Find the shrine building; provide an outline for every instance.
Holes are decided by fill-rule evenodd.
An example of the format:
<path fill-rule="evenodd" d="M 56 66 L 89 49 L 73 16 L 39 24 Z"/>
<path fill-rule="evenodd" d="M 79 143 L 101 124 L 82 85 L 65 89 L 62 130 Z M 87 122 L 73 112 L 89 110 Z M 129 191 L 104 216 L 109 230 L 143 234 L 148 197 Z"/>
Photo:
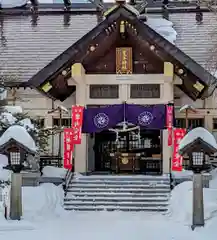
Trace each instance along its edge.
<path fill-rule="evenodd" d="M 166 106 L 173 106 L 177 127 L 185 127 L 185 113 L 180 113 L 176 103 L 184 98 L 188 99 L 178 105 L 206 102 L 197 113 L 190 113 L 187 120 L 190 125 L 203 119 L 202 124 L 210 128 L 216 113 L 207 114 L 208 105 L 212 102 L 217 82 L 216 78 L 200 63 L 188 55 L 176 45 L 176 31 L 169 20 L 165 19 L 149 18 L 149 14 L 141 14 L 139 10 L 121 0 L 119 0 L 108 8 L 102 15 L 97 15 L 97 22 L 91 25 L 89 31 L 83 31 L 82 27 L 86 26 L 89 20 L 93 18 L 92 14 L 86 17 L 85 24 L 79 16 L 77 21 L 81 21 L 77 28 L 69 29 L 65 24 L 65 29 L 60 33 L 58 41 L 60 45 L 65 41 L 65 35 L 71 30 L 72 45 L 68 34 L 66 40 L 69 46 L 65 51 L 59 51 L 57 41 L 52 48 L 52 39 L 48 48 L 43 49 L 43 44 L 38 40 L 39 61 L 41 56 L 47 59 L 50 53 L 55 51 L 59 53 L 50 61 L 45 61 L 47 65 L 42 67 L 37 67 L 37 71 L 29 72 L 28 80 L 17 87 L 30 87 L 36 90 L 48 101 L 67 103 L 68 108 L 72 105 L 82 105 L 88 110 L 84 116 L 84 125 L 81 144 L 76 145 L 74 156 L 74 171 L 81 173 L 127 173 L 162 174 L 170 172 L 173 146 L 168 146 L 168 131 L 166 125 Z M 34 37 L 40 38 L 42 23 L 36 26 L 36 34 L 28 33 L 33 37 L 29 47 L 34 48 Z M 34 103 L 35 109 L 43 105 L 45 110 L 40 114 L 46 116 L 47 109 L 45 102 L 39 101 L 36 108 L 36 102 L 28 103 L 29 110 Z M 16 17 L 5 17 L 9 24 L 14 24 Z M 72 39 L 76 32 L 80 39 Z M 22 59 L 28 61 L 28 56 L 24 54 Z M 22 40 L 26 37 L 21 34 L 18 38 Z M 65 13 L 64 18 L 66 22 L 69 16 Z M 55 34 L 59 34 L 57 30 L 52 33 L 55 39 Z M 49 125 L 47 118 L 45 117 L 45 124 Z M 42 20 L 46 15 L 39 16 Z M 37 58 L 37 53 L 31 58 Z M 50 19 L 48 14 L 45 19 Z"/>

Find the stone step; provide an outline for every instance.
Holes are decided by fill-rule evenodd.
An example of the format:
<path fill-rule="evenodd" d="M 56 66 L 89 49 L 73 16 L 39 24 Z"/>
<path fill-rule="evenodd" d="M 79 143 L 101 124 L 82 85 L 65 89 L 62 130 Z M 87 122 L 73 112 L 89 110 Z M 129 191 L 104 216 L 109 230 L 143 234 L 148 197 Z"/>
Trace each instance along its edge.
<path fill-rule="evenodd" d="M 118 206 L 120 207 L 114 206 L 68 206 L 64 208 L 66 209 L 64 210 L 75 211 L 83 211 L 87 212 L 94 211 L 118 211 L 135 212 L 166 212 L 167 210 L 167 208 L 163 207 L 147 207 L 149 206 L 143 207 L 136 207 L 130 206 L 132 207 L 124 206 Z"/>
<path fill-rule="evenodd" d="M 170 195 L 171 194 L 166 192 L 164 193 L 155 193 L 157 192 L 149 193 L 150 192 L 143 194 L 145 193 L 139 193 L 121 192 L 116 192 L 118 193 L 110 192 L 105 193 L 101 192 L 81 192 L 77 191 L 75 192 L 68 192 L 67 196 L 68 198 L 75 197 L 88 197 L 92 198 L 99 197 L 104 198 L 108 197 L 112 197 L 121 198 L 121 197 L 126 198 L 141 198 L 146 197 L 150 198 L 165 197 L 169 197 Z"/>
<path fill-rule="evenodd" d="M 64 206 L 100 206 L 116 206 L 118 207 L 123 206 L 132 207 L 130 206 L 137 207 L 147 207 L 145 206 L 152 207 L 156 207 L 154 206 L 162 207 L 166 207 L 168 206 L 168 202 L 163 201 L 153 202 L 143 202 L 145 201 L 139 202 L 135 202 L 127 201 L 123 202 L 119 201 L 120 202 L 106 201 L 81 201 L 78 200 L 74 201 L 64 202 Z"/>
<path fill-rule="evenodd" d="M 71 184 L 86 185 L 96 184 L 101 185 L 101 184 L 106 185 L 104 184 L 111 185 L 117 185 L 121 184 L 128 185 L 151 185 L 149 184 L 156 185 L 170 185 L 170 182 L 168 181 L 136 181 L 129 181 L 127 180 L 123 181 L 119 181 L 101 180 L 96 180 L 92 181 L 84 180 L 73 180 L 69 183 Z"/>
<path fill-rule="evenodd" d="M 103 189 L 110 189 L 114 188 L 119 189 L 125 188 L 123 189 L 135 189 L 133 188 L 146 189 L 152 188 L 159 189 L 170 189 L 170 185 L 162 184 L 147 184 L 143 185 L 123 184 L 114 184 L 116 185 L 110 184 L 80 184 L 72 183 L 74 184 L 70 184 L 68 188 L 70 189 L 72 188 L 77 189 L 77 188 L 81 189 L 86 188 Z"/>
<path fill-rule="evenodd" d="M 159 212 L 157 211 L 166 212 L 168 205 L 168 201 L 170 194 L 170 181 L 168 175 L 162 176 L 148 176 L 140 175 L 128 176 L 108 175 L 95 175 L 93 176 L 80 176 L 73 179 L 69 185 L 68 191 L 64 201 L 64 207 L 66 210 L 85 211 L 152 211 Z"/>
<path fill-rule="evenodd" d="M 86 196 L 80 197 L 82 196 L 76 197 L 67 197 L 64 199 L 65 203 L 70 202 L 74 202 L 79 200 L 80 201 L 87 202 L 91 201 L 96 202 L 105 202 L 103 201 L 110 202 L 146 202 L 151 202 L 168 201 L 168 197 L 167 196 L 161 197 L 156 196 L 154 197 L 123 197 L 109 196 L 109 195 L 105 197 L 90 197 Z"/>
<path fill-rule="evenodd" d="M 132 181 L 130 182 L 137 181 L 166 181 L 170 182 L 169 176 L 168 175 L 162 176 L 155 176 L 137 175 L 125 175 L 127 176 L 119 175 L 93 175 L 91 176 L 81 176 L 77 177 L 75 176 L 74 180 L 83 181 L 90 181 L 88 182 L 95 181 L 100 181 L 98 180 L 105 181 Z"/>
<path fill-rule="evenodd" d="M 115 193 L 144 193 L 142 194 L 149 193 L 168 193 L 170 192 L 170 188 L 142 188 L 144 189 L 138 188 L 106 188 L 108 189 L 102 188 L 76 188 L 78 189 L 73 188 L 69 188 L 68 191 L 69 192 L 73 193 L 84 192 L 88 192 L 97 193 L 95 192 L 108 193 L 112 192 Z"/>

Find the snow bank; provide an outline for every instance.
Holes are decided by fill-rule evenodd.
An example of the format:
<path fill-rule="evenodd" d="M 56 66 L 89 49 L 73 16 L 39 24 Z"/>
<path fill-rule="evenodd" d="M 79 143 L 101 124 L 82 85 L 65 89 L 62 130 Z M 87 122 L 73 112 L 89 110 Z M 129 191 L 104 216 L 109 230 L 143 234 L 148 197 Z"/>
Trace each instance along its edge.
<path fill-rule="evenodd" d="M 5 221 L 4 214 L 4 204 L 5 202 L 8 206 L 9 200 L 9 198 L 10 186 L 4 186 L 4 188 L 0 186 L 0 232 L 1 230 L 2 225 L 1 222 L 4 221 Z M 8 159 L 6 155 L 0 154 L 0 181 L 10 181 L 11 179 L 11 171 L 3 168 L 4 167 L 8 165 Z"/>
<path fill-rule="evenodd" d="M 63 168 L 61 168 L 50 166 L 45 166 L 42 171 L 43 177 L 50 177 L 65 178 L 65 177 L 67 170 Z"/>
<path fill-rule="evenodd" d="M 7 181 L 11 179 L 11 171 L 6 169 L 4 169 L 2 168 L 8 165 L 8 160 L 7 156 L 6 156 L 2 154 L 0 154 L 0 180 L 3 181 Z"/>
<path fill-rule="evenodd" d="M 64 193 L 61 186 L 56 186 L 50 183 L 42 184 L 37 187 L 22 187 L 23 212 L 22 221 L 7 221 L 4 217 L 4 208 L 3 204 L 0 204 L 0 231 L 13 231 L 34 230 L 35 228 L 34 221 L 44 222 L 46 220 L 52 220 L 62 216 L 68 215 L 68 213 L 64 210 L 63 205 Z"/>
<path fill-rule="evenodd" d="M 171 197 L 169 205 L 168 215 L 172 218 L 172 221 L 177 222 L 179 222 L 185 225 L 189 225 L 189 227 L 192 223 L 192 190 L 193 184 L 192 186 L 192 181 L 187 181 L 178 185 L 172 190 Z M 211 187 L 214 185 L 213 179 L 210 184 L 210 188 L 205 188 L 203 189 L 204 197 L 204 208 L 205 220 L 208 220 L 214 217 L 217 213 L 217 180 L 215 180 L 215 184 L 216 188 Z"/>
<path fill-rule="evenodd" d="M 193 172 L 192 171 L 183 169 L 183 170 L 179 172 L 175 171 L 172 171 L 172 177 L 176 179 L 178 179 L 189 178 L 193 176 Z"/>
<path fill-rule="evenodd" d="M 8 159 L 6 155 L 0 154 L 0 168 L 8 165 Z"/>
<path fill-rule="evenodd" d="M 24 187 L 22 188 L 23 194 L 23 219 L 26 220 L 36 220 L 40 219 L 53 218 L 61 215 L 65 212 L 63 207 L 64 193 L 61 185 L 59 186 L 55 186 L 54 184 L 50 183 L 46 183 L 36 187 Z"/>

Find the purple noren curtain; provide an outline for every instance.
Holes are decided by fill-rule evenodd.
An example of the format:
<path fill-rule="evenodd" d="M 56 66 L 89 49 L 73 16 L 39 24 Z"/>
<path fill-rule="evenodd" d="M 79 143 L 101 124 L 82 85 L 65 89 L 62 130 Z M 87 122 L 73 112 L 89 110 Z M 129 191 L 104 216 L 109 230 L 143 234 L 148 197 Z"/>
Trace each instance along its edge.
<path fill-rule="evenodd" d="M 84 118 L 82 132 L 86 133 L 90 133 L 99 132 L 116 126 L 118 123 L 123 122 L 124 116 L 124 112 L 123 108 L 124 108 L 123 104 L 118 104 L 116 105 L 112 105 L 107 107 L 99 108 L 101 107 L 93 108 L 88 108 L 84 110 Z"/>
<path fill-rule="evenodd" d="M 165 127 L 165 122 L 166 118 L 165 113 L 165 105 L 161 104 L 155 105 L 145 105 L 145 106 L 133 104 L 127 104 L 126 109 L 126 118 L 128 122 L 133 124 L 138 125 L 142 128 L 157 129 L 164 129 Z"/>

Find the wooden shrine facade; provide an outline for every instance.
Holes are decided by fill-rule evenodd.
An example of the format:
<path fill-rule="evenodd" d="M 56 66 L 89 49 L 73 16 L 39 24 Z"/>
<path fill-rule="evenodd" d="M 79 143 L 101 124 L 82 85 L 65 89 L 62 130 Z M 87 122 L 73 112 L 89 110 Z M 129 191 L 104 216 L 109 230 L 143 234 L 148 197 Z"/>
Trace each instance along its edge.
<path fill-rule="evenodd" d="M 75 101 L 71 104 L 80 104 L 88 106 L 110 105 L 124 102 L 144 105 L 155 104 L 166 104 L 170 102 L 174 102 L 174 85 L 176 85 L 187 95 L 194 100 L 207 97 L 210 92 L 209 82 L 215 82 L 215 78 L 207 71 L 177 48 L 176 46 L 168 41 L 152 29 L 141 20 L 136 10 L 124 3 L 121 3 L 116 5 L 105 14 L 105 19 L 93 29 L 51 62 L 43 69 L 30 79 L 29 84 L 45 95 L 55 100 L 63 101 L 76 91 Z M 97 164 L 100 170 L 99 163 L 100 162 L 96 163 L 96 138 L 87 134 L 82 134 L 82 144 L 76 146 L 75 157 L 75 172 L 88 172 L 95 171 Z M 161 165 L 160 167 L 163 173 L 169 172 L 172 149 L 167 146 L 167 130 L 163 130 L 159 133 L 160 143 L 158 144 L 159 152 L 150 154 L 151 158 L 157 157 Z M 111 165 L 115 168 L 114 161 Z M 144 143 L 146 138 L 144 133 Z M 131 165 L 136 168 L 135 164 Z M 103 151 L 102 149 L 97 152 Z"/>
<path fill-rule="evenodd" d="M 140 20 L 137 12 L 126 4 L 118 4 L 107 12 L 104 20 L 93 29 L 51 62 L 43 69 L 30 79 L 29 83 L 45 95 L 54 99 L 58 99 L 62 101 L 72 94 L 75 90 L 75 86 L 68 85 L 68 80 L 71 76 L 71 66 L 75 63 L 81 63 L 85 70 L 86 74 L 113 74 L 120 73 L 116 66 L 116 62 L 117 48 L 132 49 L 131 55 L 127 57 L 132 56 L 132 63 L 128 65 L 133 74 L 144 74 L 163 73 L 164 62 L 171 62 L 174 66 L 174 73 L 182 79 L 182 83 L 179 87 L 190 97 L 195 100 L 202 97 L 204 98 L 207 96 L 210 82 L 215 82 L 215 78 L 202 67 L 176 47 L 176 46 L 168 41 L 152 29 L 141 20 Z"/>

